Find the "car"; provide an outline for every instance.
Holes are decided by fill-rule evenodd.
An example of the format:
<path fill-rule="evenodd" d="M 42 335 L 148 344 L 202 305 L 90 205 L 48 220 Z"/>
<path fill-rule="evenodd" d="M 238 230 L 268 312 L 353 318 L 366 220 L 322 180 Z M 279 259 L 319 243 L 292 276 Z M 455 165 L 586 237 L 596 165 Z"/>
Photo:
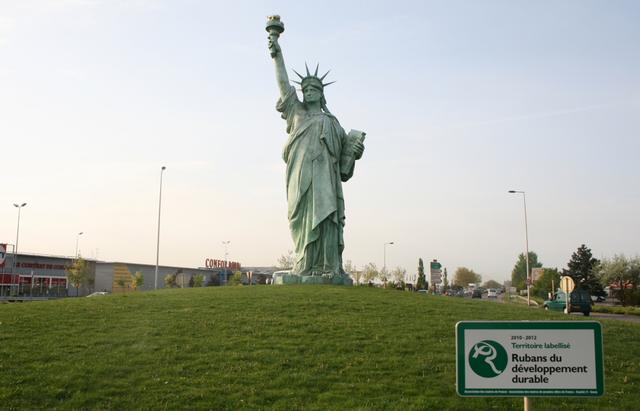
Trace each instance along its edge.
<path fill-rule="evenodd" d="M 490 298 L 497 298 L 497 293 L 495 289 L 488 289 L 487 292 L 487 297 Z"/>
<path fill-rule="evenodd" d="M 101 292 L 95 292 L 86 296 L 87 297 L 93 297 L 100 296 L 104 296 L 109 294 L 109 292 L 99 291 Z"/>
<path fill-rule="evenodd" d="M 474 298 L 482 298 L 482 294 L 481 290 L 475 289 L 477 290 L 473 290 L 471 297 Z"/>
<path fill-rule="evenodd" d="M 578 288 L 573 290 L 570 294 L 570 303 L 569 312 L 582 312 L 586 316 L 590 316 L 592 302 L 589 292 L 586 290 Z M 543 306 L 544 310 L 564 311 L 566 306 L 566 293 L 558 289 L 555 295 L 549 300 L 544 301 Z"/>

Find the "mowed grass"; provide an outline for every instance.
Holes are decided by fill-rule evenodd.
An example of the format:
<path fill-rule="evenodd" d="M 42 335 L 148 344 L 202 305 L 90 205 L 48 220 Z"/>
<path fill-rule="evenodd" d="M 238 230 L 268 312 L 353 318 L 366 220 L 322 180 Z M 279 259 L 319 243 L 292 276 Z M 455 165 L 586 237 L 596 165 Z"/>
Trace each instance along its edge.
<path fill-rule="evenodd" d="M 299 409 L 474 409 L 522 409 L 522 398 L 458 398 L 455 389 L 455 323 L 462 320 L 566 320 L 566 315 L 509 304 L 359 287 L 299 286 L 259 286 L 255 287 L 223 287 L 160 291 L 92 298 L 72 298 L 55 301 L 0 305 L 0 408 L 5 409 Z M 600 398 L 533 398 L 535 410 L 579 409 L 616 410 L 636 409 L 640 399 L 640 324 L 604 320 L 603 324 L 605 355 L 605 395 Z"/>

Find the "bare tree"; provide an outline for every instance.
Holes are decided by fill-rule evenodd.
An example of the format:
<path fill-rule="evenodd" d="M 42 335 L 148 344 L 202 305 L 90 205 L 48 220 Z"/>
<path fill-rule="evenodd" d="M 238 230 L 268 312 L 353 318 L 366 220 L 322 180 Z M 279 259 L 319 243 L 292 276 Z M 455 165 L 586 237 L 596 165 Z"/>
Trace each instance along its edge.
<path fill-rule="evenodd" d="M 80 295 L 79 294 L 79 287 L 83 285 L 87 279 L 89 275 L 90 269 L 88 263 L 80 257 L 75 260 L 71 266 L 66 269 L 67 273 L 67 277 L 69 282 L 72 286 L 76 288 L 76 296 Z"/>
<path fill-rule="evenodd" d="M 350 275 L 356 284 L 357 285 L 359 285 L 362 277 L 362 272 L 357 270 L 356 266 L 352 264 L 352 260 L 348 260 L 343 264 L 343 269 L 346 273 Z"/>
<path fill-rule="evenodd" d="M 403 268 L 398 266 L 392 271 L 391 276 L 393 280 L 396 284 L 404 283 L 404 282 L 406 275 L 406 269 Z"/>
<path fill-rule="evenodd" d="M 131 275 L 131 285 L 134 290 L 136 290 L 141 287 L 144 283 L 144 277 L 142 273 L 143 272 L 137 271 L 135 273 Z"/>
<path fill-rule="evenodd" d="M 375 264 L 376 263 L 369 263 L 364 266 L 364 267 L 362 275 L 363 278 L 362 278 L 365 283 L 367 283 L 371 282 L 380 276 L 380 273 L 377 268 Z"/>
<path fill-rule="evenodd" d="M 278 269 L 283 270 L 291 269 L 294 267 L 295 261 L 295 256 L 292 250 L 288 250 L 288 252 L 279 257 L 277 261 L 277 265 Z"/>

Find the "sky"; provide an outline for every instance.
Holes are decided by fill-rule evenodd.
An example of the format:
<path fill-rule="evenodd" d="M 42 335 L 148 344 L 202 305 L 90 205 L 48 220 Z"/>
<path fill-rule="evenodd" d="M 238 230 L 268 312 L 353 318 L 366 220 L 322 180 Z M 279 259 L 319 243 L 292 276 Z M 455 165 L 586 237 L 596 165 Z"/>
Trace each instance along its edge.
<path fill-rule="evenodd" d="M 471 268 L 487 280 L 505 281 L 525 247 L 524 198 L 507 190 L 526 191 L 529 250 L 536 252 L 545 267 L 565 268 L 572 253 L 584 242 L 597 258 L 639 254 L 640 212 L 640 4 L 635 1 L 343 1 L 304 2 L 296 1 L 97 0 L 0 0 L 0 156 L 4 170 L 0 195 L 0 243 L 15 243 L 18 211 L 12 204 L 27 202 L 20 215 L 19 251 L 72 256 L 77 242 L 84 258 L 155 264 L 161 166 L 166 166 L 162 183 L 160 265 L 202 267 L 206 258 L 225 258 L 224 241 L 228 241 L 228 258 L 245 266 L 268 266 L 293 248 L 288 226 L 282 149 L 287 137 L 284 122 L 274 108 L 278 95 L 273 63 L 267 50 L 266 16 L 279 13 L 286 28 L 280 39 L 287 68 L 302 71 L 305 63 L 331 72 L 325 81 L 337 81 L 324 91 L 330 108 L 345 129 L 366 130 L 365 151 L 352 179 L 343 185 L 346 205 L 345 258 L 359 268 L 369 262 L 392 269 L 399 266 L 414 274 L 419 260 L 438 259 L 452 276 L 458 266 Z"/>

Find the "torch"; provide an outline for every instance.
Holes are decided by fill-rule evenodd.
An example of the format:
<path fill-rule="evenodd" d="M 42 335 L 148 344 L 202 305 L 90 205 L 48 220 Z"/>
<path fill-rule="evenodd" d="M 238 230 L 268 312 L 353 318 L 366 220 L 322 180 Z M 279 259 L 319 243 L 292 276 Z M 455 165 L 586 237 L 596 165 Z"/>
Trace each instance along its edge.
<path fill-rule="evenodd" d="M 279 15 L 273 15 L 267 17 L 266 30 L 269 33 L 270 37 L 273 36 L 273 38 L 277 40 L 282 32 L 284 32 L 284 25 L 281 21 Z M 277 49 L 273 47 L 270 54 L 273 59 L 277 54 Z"/>

